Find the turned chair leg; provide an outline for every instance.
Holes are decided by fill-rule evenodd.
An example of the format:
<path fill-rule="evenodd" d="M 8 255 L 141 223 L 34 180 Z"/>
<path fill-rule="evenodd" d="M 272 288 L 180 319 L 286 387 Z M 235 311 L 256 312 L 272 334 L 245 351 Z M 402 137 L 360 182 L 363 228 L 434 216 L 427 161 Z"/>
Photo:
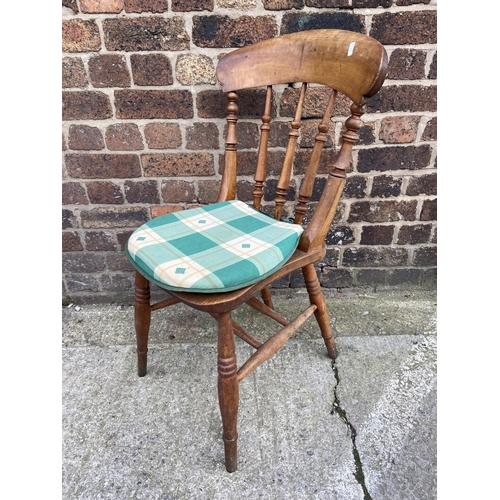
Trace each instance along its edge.
<path fill-rule="evenodd" d="M 311 264 L 304 267 L 302 270 L 304 276 L 306 287 L 309 297 L 310 303 L 316 305 L 318 309 L 314 312 L 317 321 L 330 358 L 335 359 L 338 354 L 333 336 L 332 328 L 331 327 L 326 303 L 314 266 Z"/>
<path fill-rule="evenodd" d="M 261 294 L 264 304 L 272 309 L 274 309 L 274 308 L 270 291 L 269 286 L 267 286 L 262 289 Z"/>
<path fill-rule="evenodd" d="M 138 375 L 141 377 L 145 376 L 147 372 L 148 337 L 149 333 L 151 317 L 150 294 L 150 282 L 138 272 L 136 272 L 135 285 L 135 325 L 137 345 Z"/>
<path fill-rule="evenodd" d="M 237 417 L 239 398 L 239 386 L 237 376 L 237 368 L 234 337 L 231 315 L 228 311 L 227 313 L 218 314 L 218 388 L 219 404 L 221 413 L 223 429 L 223 437 L 225 453 L 225 464 L 227 472 L 234 472 L 237 468 Z"/>

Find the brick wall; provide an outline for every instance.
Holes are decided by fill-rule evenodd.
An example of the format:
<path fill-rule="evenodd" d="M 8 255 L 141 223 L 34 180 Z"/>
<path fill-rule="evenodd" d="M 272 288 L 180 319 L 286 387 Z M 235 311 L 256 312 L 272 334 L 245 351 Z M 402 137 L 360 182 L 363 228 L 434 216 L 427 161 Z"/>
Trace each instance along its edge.
<path fill-rule="evenodd" d="M 122 251 L 132 230 L 155 215 L 215 201 L 223 151 L 225 101 L 214 73 L 219 56 L 235 48 L 282 34 L 314 28 L 341 28 L 368 34 L 384 44 L 389 56 L 388 77 L 380 93 L 370 101 L 359 145 L 355 148 L 353 164 L 337 215 L 327 240 L 329 252 L 319 267 L 322 286 L 333 288 L 411 286 L 434 288 L 436 279 L 437 207 L 436 187 L 437 73 L 437 5 L 431 0 L 63 0 L 62 28 L 63 148 L 63 301 L 86 302 L 128 301 L 133 295 L 133 273 Z M 246 109 L 243 97 L 241 124 L 246 129 L 239 146 L 250 160 L 254 155 L 261 110 Z M 330 130 L 332 154 L 339 139 L 341 123 L 349 107 L 341 100 Z M 293 275 L 275 286 L 302 286 L 301 277 Z M 279 157 L 284 150 L 278 133 L 271 156 Z M 242 198 L 247 197 L 250 175 L 237 187 Z M 300 146 L 306 151 L 310 146 L 305 132 Z"/>

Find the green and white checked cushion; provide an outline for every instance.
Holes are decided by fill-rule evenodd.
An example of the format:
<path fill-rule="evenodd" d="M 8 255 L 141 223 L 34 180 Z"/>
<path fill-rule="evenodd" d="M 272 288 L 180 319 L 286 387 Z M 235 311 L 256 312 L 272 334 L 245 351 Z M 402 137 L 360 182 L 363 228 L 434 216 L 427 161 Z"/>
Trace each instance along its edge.
<path fill-rule="evenodd" d="M 275 220 L 240 201 L 234 200 L 164 215 L 151 220 L 136 230 L 129 239 L 126 250 L 127 256 L 134 267 L 152 282 L 166 289 L 206 293 L 235 290 L 250 285 L 271 274 L 290 258 L 297 246 L 303 228 L 298 225 Z"/>

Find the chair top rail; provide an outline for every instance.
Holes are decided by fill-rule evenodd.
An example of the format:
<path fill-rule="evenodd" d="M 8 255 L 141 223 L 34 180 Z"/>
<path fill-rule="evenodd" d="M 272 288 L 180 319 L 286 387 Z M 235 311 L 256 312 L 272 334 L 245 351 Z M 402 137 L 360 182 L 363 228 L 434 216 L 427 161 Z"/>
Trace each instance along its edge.
<path fill-rule="evenodd" d="M 217 67 L 217 77 L 225 92 L 257 87 L 295 82 L 305 82 L 326 85 L 343 93 L 359 106 L 365 97 L 369 98 L 379 90 L 383 83 L 387 69 L 388 59 L 384 47 L 376 40 L 366 35 L 344 30 L 321 29 L 300 32 L 281 36 L 263 41 L 234 51 L 221 58 Z"/>

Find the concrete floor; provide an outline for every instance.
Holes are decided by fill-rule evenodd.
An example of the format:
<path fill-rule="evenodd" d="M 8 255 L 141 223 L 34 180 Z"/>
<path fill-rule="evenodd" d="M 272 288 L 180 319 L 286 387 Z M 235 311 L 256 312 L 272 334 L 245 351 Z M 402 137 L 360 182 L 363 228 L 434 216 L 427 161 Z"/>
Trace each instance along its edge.
<path fill-rule="evenodd" d="M 103 305 L 63 308 L 63 499 L 251 499 L 428 500 L 436 498 L 437 483 L 436 432 L 436 292 L 414 291 L 337 294 L 328 291 L 327 300 L 339 352 L 335 362 L 328 358 L 315 319 L 311 317 L 288 343 L 240 384 L 238 471 L 232 474 L 225 472 L 217 394 L 216 324 L 213 319 L 179 304 L 154 313 L 151 329 L 147 377 L 137 378 L 132 306 Z M 245 306 L 234 317 L 260 340 L 278 329 L 276 324 Z M 275 308 L 289 319 L 307 306 L 307 294 L 300 289 L 275 292 Z M 237 356 L 240 365 L 254 350 L 237 339 Z"/>

